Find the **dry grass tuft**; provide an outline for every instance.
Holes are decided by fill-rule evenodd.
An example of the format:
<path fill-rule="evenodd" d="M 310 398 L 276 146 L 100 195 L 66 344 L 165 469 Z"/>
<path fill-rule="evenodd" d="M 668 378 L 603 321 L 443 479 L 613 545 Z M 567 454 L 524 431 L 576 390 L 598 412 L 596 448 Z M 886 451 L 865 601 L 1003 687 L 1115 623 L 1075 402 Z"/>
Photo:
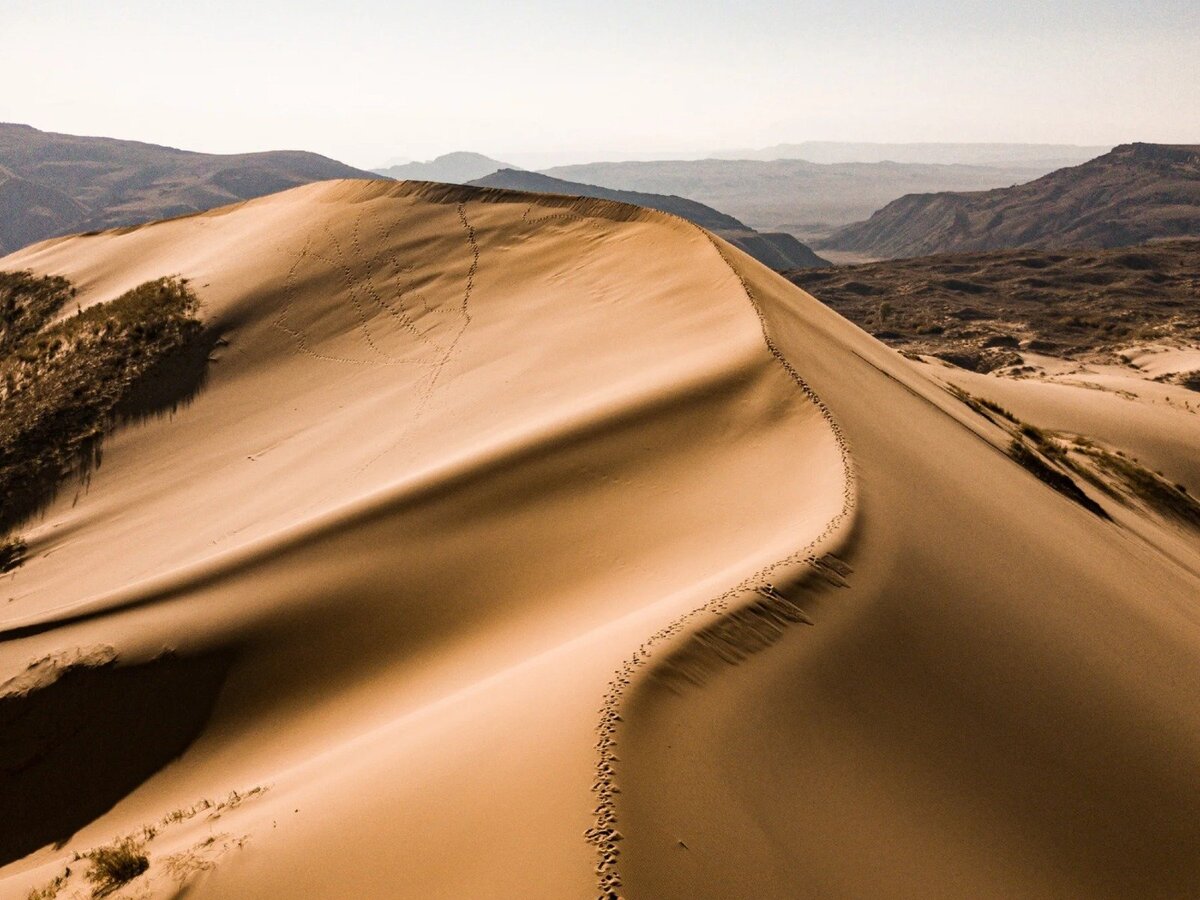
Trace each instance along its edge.
<path fill-rule="evenodd" d="M 144 845 L 132 836 L 126 836 L 115 841 L 111 844 L 90 851 L 85 856 L 91 863 L 86 877 L 93 886 L 92 897 L 104 897 L 143 874 L 149 867 L 149 858 L 143 853 Z"/>

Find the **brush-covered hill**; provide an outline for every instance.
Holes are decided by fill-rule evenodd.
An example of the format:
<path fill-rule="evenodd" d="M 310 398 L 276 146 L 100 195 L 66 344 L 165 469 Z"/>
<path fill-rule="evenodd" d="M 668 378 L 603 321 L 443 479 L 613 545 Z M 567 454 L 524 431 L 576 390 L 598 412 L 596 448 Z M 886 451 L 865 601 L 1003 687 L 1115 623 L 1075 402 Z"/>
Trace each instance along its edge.
<path fill-rule="evenodd" d="M 1200 346 L 1200 238 L 1156 241 L 1136 248 L 1052 251 L 1027 249 L 912 257 L 830 269 L 787 272 L 786 277 L 886 343 L 904 352 L 938 355 L 961 366 L 981 371 L 1022 365 L 1021 354 L 1028 352 L 1078 360 L 1093 359 L 1120 360 L 1126 348 L 1149 344 Z M 1174 371 L 1163 380 L 1189 380 L 1200 386 L 1200 376 Z"/>
<path fill-rule="evenodd" d="M 201 211 L 319 180 L 378 177 L 314 153 L 295 151 L 277 151 L 225 155 L 198 153 L 140 142 L 44 132 L 23 124 L 0 123 L 0 253 L 10 252 L 35 241 L 62 234 L 136 224 L 157 219 Z"/>
<path fill-rule="evenodd" d="M 471 182 L 475 186 L 602 199 L 632 204 L 679 216 L 718 234 L 759 261 L 777 270 L 824 267 L 831 264 L 787 232 L 760 233 L 737 219 L 702 203 L 679 196 L 618 190 L 559 179 L 540 173 L 509 169 L 505 169 Z"/>
<path fill-rule="evenodd" d="M 1158 238 L 1200 235 L 1200 146 L 1138 143 L 1123 145 L 1087 163 L 1053 172 L 1026 184 L 996 190 L 958 193 L 948 192 L 909 194 L 876 211 L 868 220 L 844 227 L 817 246 L 882 258 L 1026 247 L 1058 248 L 1079 247 L 1104 248 L 1131 245 Z"/>

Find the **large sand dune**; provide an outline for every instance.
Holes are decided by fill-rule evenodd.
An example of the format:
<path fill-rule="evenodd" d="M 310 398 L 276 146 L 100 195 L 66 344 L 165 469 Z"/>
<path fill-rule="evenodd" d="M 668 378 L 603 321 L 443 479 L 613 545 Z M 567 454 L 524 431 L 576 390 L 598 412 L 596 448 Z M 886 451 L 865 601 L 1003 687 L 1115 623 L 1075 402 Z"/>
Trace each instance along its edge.
<path fill-rule="evenodd" d="M 86 889 L 72 855 L 155 823 L 149 870 L 126 888 L 128 896 L 251 897 L 702 897 L 1186 897 L 1200 892 L 1200 559 L 1194 536 L 1155 518 L 1105 521 L 1049 489 L 1002 453 L 1007 436 L 950 395 L 941 384 L 728 245 L 681 220 L 615 203 L 422 184 L 342 181 L 311 185 L 212 212 L 121 232 L 48 241 L 0 261 L 0 267 L 66 275 L 90 304 L 164 274 L 187 276 L 223 339 L 203 390 L 176 414 L 117 430 L 86 490 L 67 491 L 26 531 L 30 561 L 0 582 L 0 694 L 17 725 L 1 776 L 15 800 L 0 840 L 0 897 L 21 897 L 73 866 L 63 897 Z"/>

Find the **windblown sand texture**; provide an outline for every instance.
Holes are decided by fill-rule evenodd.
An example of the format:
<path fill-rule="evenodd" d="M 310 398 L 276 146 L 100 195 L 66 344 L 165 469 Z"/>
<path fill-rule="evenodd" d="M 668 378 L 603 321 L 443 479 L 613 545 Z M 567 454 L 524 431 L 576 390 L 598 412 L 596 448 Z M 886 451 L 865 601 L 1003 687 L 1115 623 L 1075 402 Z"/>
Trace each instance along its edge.
<path fill-rule="evenodd" d="M 339 181 L 314 184 L 196 216 L 101 235 L 51 240 L 1 260 L 0 267 L 68 276 L 85 306 L 166 274 L 190 278 L 207 324 L 222 334 L 203 391 L 174 414 L 117 430 L 86 490 L 65 490 L 43 518 L 25 527 L 29 561 L 0 581 L 0 700 L 50 731 L 19 731 L 54 815 L 21 793 L 26 821 L 59 830 L 36 847 L 5 823 L 0 896 L 20 898 L 72 867 L 63 896 L 88 895 L 73 855 L 156 824 L 147 871 L 114 896 L 269 898 L 1185 897 L 1200 894 L 1200 554 L 1195 533 L 1150 516 L 1105 521 L 1051 490 L 1004 454 L 1007 434 L 946 391 L 937 371 L 910 363 L 732 247 L 680 219 L 616 203 L 417 183 Z M 71 743 L 117 722 L 129 740 Z M 1181 411 L 1171 441 L 1200 431 Z M 0 773 L 19 794 L 22 774 Z"/>

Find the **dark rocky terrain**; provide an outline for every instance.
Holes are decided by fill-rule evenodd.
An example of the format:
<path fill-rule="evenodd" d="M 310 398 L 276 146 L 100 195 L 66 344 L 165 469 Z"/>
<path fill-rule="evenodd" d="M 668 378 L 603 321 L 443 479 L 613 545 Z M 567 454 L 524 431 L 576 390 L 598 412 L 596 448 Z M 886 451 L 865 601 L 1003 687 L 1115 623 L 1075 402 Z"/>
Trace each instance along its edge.
<path fill-rule="evenodd" d="M 930 256 L 824 269 L 786 272 L 788 278 L 846 317 L 885 342 L 905 352 L 936 355 L 965 368 L 987 371 L 1019 363 L 1018 349 L 1067 358 L 1107 354 L 1136 342 L 1167 340 L 1200 343 L 1200 238 L 1155 241 L 1135 248 L 1064 252 L 1019 250 Z"/>
<path fill-rule="evenodd" d="M 1029 183 L 1001 189 L 961 193 L 926 193 L 903 196 L 874 213 L 868 220 L 847 226 L 815 245 L 820 248 L 887 258 L 1023 247 L 1059 248 L 1128 246 L 1156 238 L 1200 235 L 1200 146 L 1135 143 L 1124 145 L 1082 165 L 1058 170 Z"/>
<path fill-rule="evenodd" d="M 129 225 L 201 211 L 245 199 L 254 198 L 313 181 L 341 178 L 374 178 L 378 176 L 310 152 L 282 151 L 227 155 L 197 153 L 140 142 L 49 133 L 25 125 L 0 123 L 0 255 L 54 235 Z"/>

